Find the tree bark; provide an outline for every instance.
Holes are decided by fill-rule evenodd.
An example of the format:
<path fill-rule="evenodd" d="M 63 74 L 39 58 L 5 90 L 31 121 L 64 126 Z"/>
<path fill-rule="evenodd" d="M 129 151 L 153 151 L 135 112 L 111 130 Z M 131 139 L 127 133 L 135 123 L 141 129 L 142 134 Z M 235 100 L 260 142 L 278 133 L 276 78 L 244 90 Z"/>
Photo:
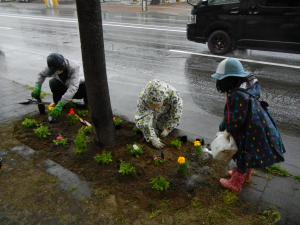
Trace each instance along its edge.
<path fill-rule="evenodd" d="M 115 144 L 115 132 L 113 124 L 113 117 L 110 100 L 109 91 L 107 80 L 105 57 L 102 22 L 100 0 L 76 0 L 81 46 L 83 66 L 89 106 L 91 113 L 93 125 L 94 125 L 98 141 L 106 146 L 111 146 Z"/>

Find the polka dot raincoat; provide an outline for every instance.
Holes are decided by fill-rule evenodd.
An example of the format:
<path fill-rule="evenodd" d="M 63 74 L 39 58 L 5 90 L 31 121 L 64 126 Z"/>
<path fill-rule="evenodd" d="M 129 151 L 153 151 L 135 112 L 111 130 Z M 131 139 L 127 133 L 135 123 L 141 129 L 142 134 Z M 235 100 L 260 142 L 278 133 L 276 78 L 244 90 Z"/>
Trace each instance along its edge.
<path fill-rule="evenodd" d="M 224 113 L 224 119 L 220 126 L 220 130 L 227 130 L 234 138 L 238 147 L 238 151 L 234 157 L 238 167 L 241 171 L 245 171 L 249 168 L 262 168 L 270 166 L 275 163 L 284 161 L 283 154 L 285 150 L 279 131 L 274 121 L 270 115 L 265 104 L 259 100 L 261 93 L 261 88 L 256 79 L 251 85 L 242 84 L 240 88 L 228 93 Z"/>

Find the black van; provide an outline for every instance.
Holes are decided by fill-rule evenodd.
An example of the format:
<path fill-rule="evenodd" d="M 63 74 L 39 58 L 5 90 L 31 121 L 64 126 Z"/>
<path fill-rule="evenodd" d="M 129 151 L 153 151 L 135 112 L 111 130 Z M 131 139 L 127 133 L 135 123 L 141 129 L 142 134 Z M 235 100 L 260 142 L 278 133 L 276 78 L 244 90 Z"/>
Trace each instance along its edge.
<path fill-rule="evenodd" d="M 209 49 L 213 54 L 222 55 L 236 48 L 245 49 L 255 49 L 277 51 L 296 53 L 300 53 L 300 0 L 208 0 L 204 1 L 198 0 L 187 0 L 189 4 L 193 5 L 190 22 L 187 25 L 187 36 L 188 40 L 203 43 L 207 43 Z"/>

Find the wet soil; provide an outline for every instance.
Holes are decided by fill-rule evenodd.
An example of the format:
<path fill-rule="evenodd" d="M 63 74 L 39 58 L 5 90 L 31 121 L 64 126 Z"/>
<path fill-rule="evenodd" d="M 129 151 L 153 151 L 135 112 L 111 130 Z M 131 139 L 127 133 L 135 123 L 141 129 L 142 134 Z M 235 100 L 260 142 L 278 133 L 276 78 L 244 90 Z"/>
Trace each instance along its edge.
<path fill-rule="evenodd" d="M 165 162 L 161 165 L 155 165 L 153 156 L 157 154 L 157 150 L 153 149 L 143 138 L 141 134 L 135 132 L 133 123 L 125 122 L 120 129 L 116 129 L 116 146 L 109 148 L 104 148 L 92 141 L 89 146 L 87 154 L 77 156 L 74 151 L 75 146 L 73 141 L 82 124 L 71 125 L 65 116 L 57 122 L 49 124 L 46 116 L 37 115 L 34 118 L 43 124 L 49 126 L 52 134 L 48 139 L 40 139 L 36 137 L 32 129 L 23 128 L 21 121 L 15 125 L 13 134 L 15 138 L 39 152 L 39 161 L 49 158 L 77 174 L 83 179 L 89 182 L 93 190 L 93 204 L 100 205 L 107 204 L 106 210 L 113 212 L 120 224 L 150 224 L 221 224 L 240 224 L 242 220 L 244 224 L 265 224 L 261 217 L 257 217 L 258 213 L 251 205 L 240 202 L 225 206 L 223 199 L 228 193 L 219 186 L 217 181 L 221 170 L 218 164 L 212 161 L 204 161 L 195 154 L 192 143 L 187 143 L 179 150 L 170 146 L 170 142 L 177 137 L 171 136 L 163 140 L 167 144 L 164 150 Z M 199 168 L 191 168 L 193 171 L 208 165 L 215 172 L 206 180 L 204 185 L 190 192 L 186 187 L 186 178 L 177 172 L 178 167 L 177 162 L 178 156 L 185 156 L 192 166 Z M 169 190 L 161 193 L 152 190 L 150 182 L 153 177 L 163 176 L 169 180 L 171 185 Z M 125 177 L 117 172 L 121 161 L 133 163 L 137 170 L 137 175 Z M 113 156 L 113 163 L 106 166 L 98 165 L 94 159 L 95 155 L 104 151 L 111 151 Z M 126 145 L 135 143 L 144 145 L 144 154 L 138 158 L 131 156 L 128 151 Z M 68 147 L 58 147 L 53 144 L 53 140 L 59 133 L 70 140 Z M 95 139 L 91 135 L 91 140 Z"/>

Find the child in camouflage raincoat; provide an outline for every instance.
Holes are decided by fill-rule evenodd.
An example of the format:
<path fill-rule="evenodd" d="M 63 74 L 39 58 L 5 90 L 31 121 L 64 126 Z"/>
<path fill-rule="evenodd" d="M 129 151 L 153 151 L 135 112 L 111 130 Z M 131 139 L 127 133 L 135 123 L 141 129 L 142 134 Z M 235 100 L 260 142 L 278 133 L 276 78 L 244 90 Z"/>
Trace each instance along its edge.
<path fill-rule="evenodd" d="M 146 141 L 151 142 L 154 147 L 159 148 L 163 148 L 164 144 L 160 140 L 159 136 L 166 137 L 174 128 L 178 126 L 182 113 L 183 108 L 182 101 L 177 92 L 175 88 L 168 84 L 162 81 L 156 80 L 152 80 L 147 84 L 145 88 L 140 94 L 137 107 L 137 111 L 135 117 L 136 127 L 140 129 L 143 133 Z"/>
<path fill-rule="evenodd" d="M 237 164 L 237 168 L 229 172 L 231 179 L 220 179 L 221 186 L 236 192 L 240 192 L 245 182 L 250 180 L 253 173 L 253 168 L 263 168 L 268 167 L 275 163 L 284 161 L 283 154 L 285 151 L 281 137 L 275 123 L 267 110 L 268 104 L 259 100 L 261 93 L 261 87 L 257 79 L 244 69 L 241 63 L 237 59 L 229 58 L 224 60 L 219 64 L 216 73 L 211 76 L 217 80 L 216 86 L 218 91 L 222 93 L 226 93 L 227 97 L 224 113 L 224 119 L 220 126 L 220 131 L 226 130 L 232 135 L 236 142 L 238 150 L 234 157 Z"/>

